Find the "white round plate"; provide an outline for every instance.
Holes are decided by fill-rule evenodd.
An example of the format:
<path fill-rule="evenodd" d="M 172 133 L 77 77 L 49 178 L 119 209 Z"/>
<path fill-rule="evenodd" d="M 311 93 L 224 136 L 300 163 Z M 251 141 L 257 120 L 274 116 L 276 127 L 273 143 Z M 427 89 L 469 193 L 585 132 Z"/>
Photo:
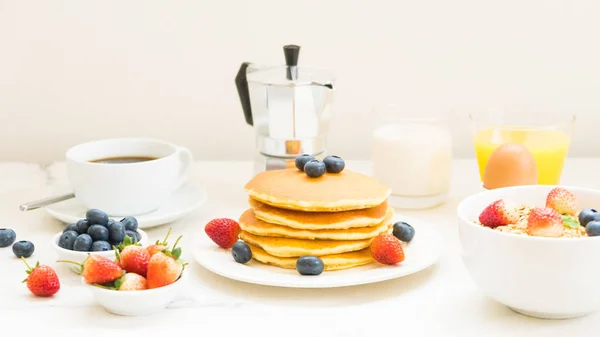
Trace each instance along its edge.
<path fill-rule="evenodd" d="M 194 258 L 201 266 L 214 273 L 235 280 L 250 283 L 271 286 L 297 288 L 327 288 L 351 286 L 373 283 L 403 277 L 420 271 L 434 264 L 440 258 L 442 241 L 441 235 L 428 224 L 417 219 L 396 215 L 393 221 L 405 221 L 414 227 L 416 233 L 414 238 L 405 249 L 405 260 L 398 265 L 388 266 L 376 263 L 337 271 L 326 271 L 317 276 L 303 276 L 293 269 L 285 269 L 260 263 L 256 260 L 252 260 L 246 264 L 237 263 L 233 260 L 230 249 L 226 250 L 219 247 L 211 241 L 203 231 L 195 245 Z M 236 214 L 232 214 L 232 218 L 237 218 Z"/>
<path fill-rule="evenodd" d="M 144 229 L 163 225 L 177 220 L 182 218 L 190 213 L 200 206 L 206 199 L 206 193 L 204 189 L 191 184 L 184 184 L 181 188 L 174 192 L 171 198 L 162 206 L 158 209 L 150 213 L 134 216 L 138 221 L 138 228 Z M 85 218 L 86 208 L 75 198 L 44 207 L 50 215 L 59 220 L 66 223 L 74 223 L 81 219 Z M 113 219 L 118 221 L 124 217 L 113 217 Z"/>

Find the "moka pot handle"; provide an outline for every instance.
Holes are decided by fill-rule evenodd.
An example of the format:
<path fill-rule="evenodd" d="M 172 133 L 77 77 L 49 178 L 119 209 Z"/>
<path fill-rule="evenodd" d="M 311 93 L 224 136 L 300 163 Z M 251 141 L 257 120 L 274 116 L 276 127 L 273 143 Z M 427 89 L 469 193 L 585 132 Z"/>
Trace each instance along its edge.
<path fill-rule="evenodd" d="M 250 63 L 248 62 L 243 62 L 235 78 L 235 82 L 240 100 L 242 107 L 245 119 L 247 124 L 253 126 L 253 119 L 251 107 L 250 97 L 247 79 L 246 75 L 248 66 L 249 67 Z"/>

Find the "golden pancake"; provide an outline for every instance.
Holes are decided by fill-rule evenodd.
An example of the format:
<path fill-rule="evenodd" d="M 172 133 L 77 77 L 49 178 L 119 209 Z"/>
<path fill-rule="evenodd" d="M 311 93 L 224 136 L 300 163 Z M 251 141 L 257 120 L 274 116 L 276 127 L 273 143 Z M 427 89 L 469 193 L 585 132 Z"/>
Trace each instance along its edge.
<path fill-rule="evenodd" d="M 282 238 L 259 236 L 243 231 L 240 234 L 240 238 L 247 243 L 259 246 L 271 255 L 282 257 L 298 257 L 306 255 L 321 256 L 326 255 L 337 254 L 356 251 L 369 247 L 372 239 L 354 240 L 308 240 L 288 238 Z"/>
<path fill-rule="evenodd" d="M 296 169 L 283 169 L 266 171 L 259 173 L 245 185 L 245 189 L 251 197 L 261 202 L 280 208 L 310 212 L 337 212 L 341 211 L 371 208 L 382 204 L 391 193 L 390 188 L 380 183 L 372 177 L 346 169 L 340 173 L 334 174 L 326 173 L 318 178 L 310 178 L 303 172 Z"/>
<path fill-rule="evenodd" d="M 341 229 L 374 226 L 381 224 L 392 209 L 388 207 L 387 199 L 381 204 L 372 208 L 337 212 L 307 212 L 284 209 L 274 207 L 249 197 L 249 203 L 254 211 L 255 216 L 259 219 L 269 223 L 274 224 L 301 229 L 315 230 L 320 229 Z"/>
<path fill-rule="evenodd" d="M 383 232 L 385 232 L 388 228 L 394 213 L 391 207 L 389 209 L 388 214 L 379 225 L 367 227 L 346 229 L 328 229 L 312 230 L 300 229 L 268 223 L 256 218 L 253 210 L 249 209 L 241 215 L 238 222 L 242 230 L 255 235 L 273 237 L 287 237 L 291 238 L 312 240 L 316 239 L 327 240 L 358 240 L 372 238 Z"/>
<path fill-rule="evenodd" d="M 353 252 L 329 255 L 322 256 L 318 257 L 324 262 L 324 270 L 327 271 L 339 270 L 368 264 L 374 261 L 368 248 Z M 252 258 L 262 263 L 288 269 L 295 269 L 296 267 L 297 257 L 279 257 L 271 255 L 259 247 L 254 245 L 249 244 L 252 251 Z"/>

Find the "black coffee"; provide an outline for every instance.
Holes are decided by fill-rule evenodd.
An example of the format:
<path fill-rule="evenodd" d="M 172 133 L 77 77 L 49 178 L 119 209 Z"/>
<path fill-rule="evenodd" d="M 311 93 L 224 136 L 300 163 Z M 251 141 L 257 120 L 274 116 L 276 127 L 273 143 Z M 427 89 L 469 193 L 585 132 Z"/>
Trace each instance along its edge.
<path fill-rule="evenodd" d="M 153 160 L 158 159 L 157 157 L 145 156 L 124 156 L 120 157 L 110 157 L 93 160 L 88 161 L 94 163 L 116 164 L 133 163 L 149 161 Z"/>

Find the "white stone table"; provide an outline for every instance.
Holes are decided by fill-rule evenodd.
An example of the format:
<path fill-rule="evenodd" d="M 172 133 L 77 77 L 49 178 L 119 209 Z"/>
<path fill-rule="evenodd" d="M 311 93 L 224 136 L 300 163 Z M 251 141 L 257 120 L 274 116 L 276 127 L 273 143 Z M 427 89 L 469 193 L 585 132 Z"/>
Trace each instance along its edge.
<path fill-rule="evenodd" d="M 600 313 L 573 320 L 549 321 L 524 317 L 499 304 L 485 298 L 471 281 L 459 258 L 455 214 L 455 207 L 461 199 L 480 190 L 475 160 L 456 160 L 454 164 L 451 194 L 448 202 L 438 208 L 402 213 L 430 221 L 441 232 L 445 240 L 443 254 L 439 263 L 424 271 L 404 278 L 365 286 L 318 290 L 276 288 L 242 283 L 223 278 L 203 269 L 192 258 L 189 243 L 210 219 L 247 205 L 247 197 L 242 187 L 253 175 L 253 162 L 198 162 L 190 180 L 205 187 L 208 192 L 208 200 L 200 209 L 180 221 L 148 230 L 151 241 L 161 238 L 170 226 L 176 236 L 183 234 L 184 257 L 189 261 L 190 276 L 187 289 L 170 307 L 157 315 L 138 317 L 122 317 L 109 314 L 94 303 L 88 290 L 82 287 L 78 277 L 55 263 L 56 256 L 48 245 L 50 236 L 62 229 L 62 224 L 41 210 L 23 213 L 17 208 L 20 203 L 48 196 L 50 183 L 65 180 L 63 166 L 59 163 L 46 168 L 20 163 L 0 163 L 0 227 L 7 226 L 15 228 L 19 239 L 27 239 L 36 243 L 36 252 L 31 258 L 57 268 L 63 286 L 55 298 L 41 299 L 31 296 L 22 281 L 26 277 L 24 264 L 13 256 L 10 248 L 0 249 L 0 334 L 26 329 L 28 336 L 40 331 L 57 336 L 96 336 L 132 332 L 165 336 L 189 335 L 198 336 L 429 336 L 546 336 L 591 336 L 599 334 Z M 600 159 L 568 159 L 563 176 L 562 184 L 600 188 Z M 346 166 L 367 173 L 371 172 L 369 162 L 349 161 Z"/>

